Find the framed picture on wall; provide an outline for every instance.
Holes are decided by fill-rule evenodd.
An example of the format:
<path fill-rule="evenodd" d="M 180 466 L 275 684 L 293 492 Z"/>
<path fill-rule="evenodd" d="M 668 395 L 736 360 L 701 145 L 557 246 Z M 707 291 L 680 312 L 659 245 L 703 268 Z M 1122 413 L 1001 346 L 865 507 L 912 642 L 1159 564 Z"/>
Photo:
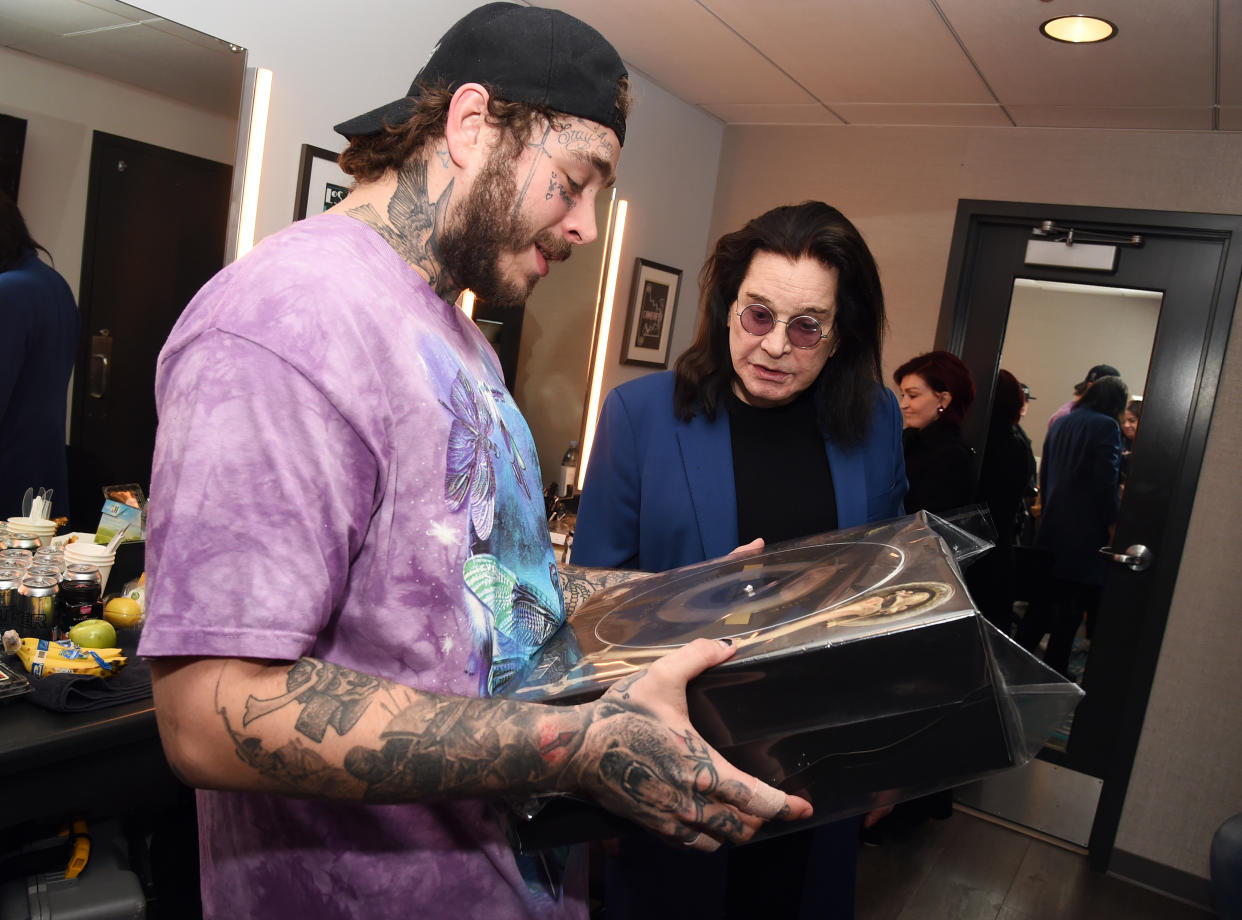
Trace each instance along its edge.
<path fill-rule="evenodd" d="M 295 221 L 327 210 L 347 195 L 354 180 L 337 167 L 337 153 L 307 144 L 302 144 L 294 216 Z"/>
<path fill-rule="evenodd" d="M 668 367 L 670 342 L 681 277 L 681 270 L 639 258 L 636 262 L 621 358 L 623 363 L 662 368 Z"/>

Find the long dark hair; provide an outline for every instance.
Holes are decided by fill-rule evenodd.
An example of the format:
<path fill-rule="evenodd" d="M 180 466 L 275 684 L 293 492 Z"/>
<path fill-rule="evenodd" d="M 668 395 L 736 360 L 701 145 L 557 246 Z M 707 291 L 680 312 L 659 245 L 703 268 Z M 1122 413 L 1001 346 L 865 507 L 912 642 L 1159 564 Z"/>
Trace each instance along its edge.
<path fill-rule="evenodd" d="M 49 255 L 48 251 L 31 237 L 24 219 L 16 204 L 5 191 L 0 190 L 0 271 L 7 271 L 14 267 L 19 259 L 31 250 L 41 250 Z"/>
<path fill-rule="evenodd" d="M 1128 388 L 1120 376 L 1104 376 L 1094 381 L 1073 406 L 1073 410 L 1090 409 L 1104 414 L 1117 420 L 1124 413 L 1129 397 Z"/>
<path fill-rule="evenodd" d="M 832 341 L 837 345 L 814 384 L 820 429 L 841 445 L 857 444 L 866 437 L 873 416 L 877 387 L 882 382 L 881 349 L 886 322 L 882 289 L 875 261 L 860 233 L 840 211 L 822 202 L 810 201 L 774 208 L 721 238 L 700 273 L 701 307 L 694 343 L 675 361 L 674 408 L 678 417 L 687 421 L 700 411 L 713 420 L 735 377 L 729 347 L 729 312 L 756 252 L 768 252 L 794 260 L 805 257 L 837 269 L 838 279 Z"/>

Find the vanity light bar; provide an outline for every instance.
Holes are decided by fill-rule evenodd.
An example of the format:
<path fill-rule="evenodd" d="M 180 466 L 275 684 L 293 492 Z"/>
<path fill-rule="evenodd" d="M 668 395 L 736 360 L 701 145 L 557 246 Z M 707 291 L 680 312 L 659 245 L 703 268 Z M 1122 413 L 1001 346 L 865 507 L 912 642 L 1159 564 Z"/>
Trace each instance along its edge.
<path fill-rule="evenodd" d="M 611 241 L 607 265 L 607 275 L 597 322 L 596 347 L 591 359 L 591 365 L 589 373 L 590 385 L 581 441 L 580 461 L 578 467 L 576 488 L 581 489 L 584 482 L 593 444 L 601 398 L 601 392 L 619 268 L 628 204 L 627 200 L 618 200 L 610 220 Z"/>
<path fill-rule="evenodd" d="M 235 241 L 230 248 L 231 259 L 239 258 L 253 248 L 256 230 L 258 200 L 273 73 L 267 68 L 248 68 L 246 72 L 246 86 L 243 95 L 243 109 L 248 105 L 250 117 L 247 122 L 244 110 L 242 124 L 247 126 L 246 136 L 239 138 L 239 148 L 246 152 Z"/>

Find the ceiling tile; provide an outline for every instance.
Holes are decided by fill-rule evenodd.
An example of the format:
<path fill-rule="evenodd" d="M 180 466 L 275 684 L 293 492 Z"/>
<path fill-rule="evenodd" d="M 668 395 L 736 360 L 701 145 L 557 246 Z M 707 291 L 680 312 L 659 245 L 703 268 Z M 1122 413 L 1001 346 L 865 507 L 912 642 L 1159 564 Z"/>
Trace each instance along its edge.
<path fill-rule="evenodd" d="M 850 104 L 838 104 L 833 108 L 847 123 L 861 125 L 948 126 L 1012 126 L 1012 122 L 999 105 L 948 105 Z"/>
<path fill-rule="evenodd" d="M 1116 37 L 1095 45 L 1075 45 L 1046 39 L 1037 29 L 1043 21 L 1069 9 L 1042 3 L 982 2 L 975 0 L 939 0 L 940 5 L 1002 105 L 1166 106 L 1213 104 L 1214 21 L 1212 0 L 1180 0 L 1175 5 L 1164 0 L 1091 0 L 1090 13 L 1118 24 Z"/>
<path fill-rule="evenodd" d="M 819 100 L 831 106 L 842 102 L 895 103 L 988 103 L 995 102 L 931 3 L 906 0 L 869 0 L 865 2 L 827 3 L 804 0 L 701 0 L 710 9 L 810 91 Z"/>
<path fill-rule="evenodd" d="M 1219 116 L 1219 130 L 1226 131 L 1242 131 L 1242 106 L 1229 106 L 1221 108 Z"/>
<path fill-rule="evenodd" d="M 1099 128 L 1149 130 L 1212 130 L 1212 110 L 1209 105 L 1196 108 L 1158 107 L 1047 106 L 1032 105 L 1028 106 L 1008 106 L 1007 110 L 1019 127 Z"/>
<path fill-rule="evenodd" d="M 720 103 L 701 106 L 702 108 L 729 124 L 772 124 L 776 125 L 815 124 L 844 125 L 843 121 L 823 106 L 816 103 L 808 104 L 741 104 Z"/>
<path fill-rule="evenodd" d="M 1218 0 L 1220 7 L 1220 20 L 1219 41 L 1221 53 L 1220 72 L 1220 104 L 1230 106 L 1242 106 L 1242 0 Z"/>
<path fill-rule="evenodd" d="M 810 103 L 816 100 L 693 0 L 558 0 L 547 4 L 583 19 L 609 38 L 625 61 L 663 88 L 692 104 L 731 103 Z"/>

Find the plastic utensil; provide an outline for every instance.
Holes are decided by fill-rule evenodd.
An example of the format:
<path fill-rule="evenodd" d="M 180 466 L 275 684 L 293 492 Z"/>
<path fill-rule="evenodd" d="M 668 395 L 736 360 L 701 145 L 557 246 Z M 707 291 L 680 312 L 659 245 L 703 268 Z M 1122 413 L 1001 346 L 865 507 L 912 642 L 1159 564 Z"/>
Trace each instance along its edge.
<path fill-rule="evenodd" d="M 121 541 L 124 535 L 128 530 L 130 526 L 129 524 L 125 524 L 112 538 L 107 545 L 106 548 L 109 553 L 114 553 L 117 547 Z"/>
<path fill-rule="evenodd" d="M 27 488 L 22 499 L 22 517 L 29 517 L 34 495 L 33 488 Z"/>

